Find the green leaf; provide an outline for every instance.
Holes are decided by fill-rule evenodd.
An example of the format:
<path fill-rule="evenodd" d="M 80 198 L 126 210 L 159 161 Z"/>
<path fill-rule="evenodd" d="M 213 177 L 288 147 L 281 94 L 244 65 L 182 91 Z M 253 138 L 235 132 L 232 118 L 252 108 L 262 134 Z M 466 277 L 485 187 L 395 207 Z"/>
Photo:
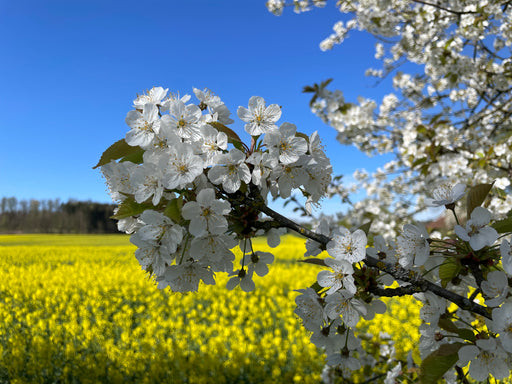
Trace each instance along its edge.
<path fill-rule="evenodd" d="M 319 282 L 316 282 L 312 284 L 311 287 L 312 288 L 316 291 L 315 292 L 319 293 L 322 289 L 323 289 L 325 288 L 321 286 L 317 283 Z"/>
<path fill-rule="evenodd" d="M 135 216 L 140 214 L 146 210 L 155 208 L 152 203 L 148 202 L 138 203 L 135 201 L 133 197 L 130 196 L 120 203 L 116 214 L 110 217 L 117 220 L 130 217 Z"/>
<path fill-rule="evenodd" d="M 226 134 L 228 138 L 228 142 L 236 146 L 236 144 L 240 144 L 241 145 L 243 143 L 239 136 L 234 131 L 223 124 L 219 122 L 211 122 L 208 124 L 215 128 L 220 132 L 222 132 Z"/>
<path fill-rule="evenodd" d="M 309 258 L 311 259 L 299 260 L 299 262 L 301 262 L 308 263 L 323 266 L 327 266 L 324 261 L 323 259 Z"/>
<path fill-rule="evenodd" d="M 326 87 L 328 85 L 333 81 L 333 78 L 328 78 L 330 79 L 327 79 L 321 82 L 320 87 L 322 89 Z"/>
<path fill-rule="evenodd" d="M 421 158 L 417 159 L 411 164 L 411 168 L 416 168 L 417 166 L 422 164 L 426 162 L 427 160 L 426 156 Z"/>
<path fill-rule="evenodd" d="M 357 229 L 359 229 L 363 230 L 364 233 L 368 236 L 369 231 L 372 223 L 372 221 L 368 221 L 368 222 L 358 227 Z"/>
<path fill-rule="evenodd" d="M 505 219 L 496 222 L 491 226 L 499 233 L 503 233 L 512 232 L 512 216 Z"/>
<path fill-rule="evenodd" d="M 468 191 L 467 196 L 467 217 L 469 218 L 474 209 L 482 204 L 490 191 L 494 183 L 489 184 L 479 184 L 473 187 Z"/>
<path fill-rule="evenodd" d="M 459 330 L 459 328 L 454 324 L 450 318 L 448 318 L 444 313 L 440 318 L 438 324 L 439 327 L 449 332 L 457 334 Z"/>
<path fill-rule="evenodd" d="M 135 164 L 142 164 L 143 160 L 143 155 L 145 152 L 145 150 L 137 146 L 138 150 L 137 151 L 127 155 L 123 157 L 120 161 L 121 162 L 129 161 Z"/>
<path fill-rule="evenodd" d="M 437 382 L 459 359 L 458 354 L 459 349 L 465 344 L 461 343 L 454 343 L 452 344 L 444 344 L 440 346 L 438 350 L 435 351 L 425 358 L 422 362 L 419 375 L 420 383 L 425 384 L 436 384 Z"/>
<path fill-rule="evenodd" d="M 296 137 L 300 137 L 305 139 L 308 144 L 309 144 L 310 140 L 309 142 L 309 137 L 305 134 L 301 132 L 296 132 L 295 135 Z"/>
<path fill-rule="evenodd" d="M 470 329 L 462 328 L 464 329 L 459 329 L 457 333 L 458 333 L 459 337 L 464 338 L 462 339 L 468 340 L 474 342 L 476 341 L 476 337 L 472 330 Z"/>
<path fill-rule="evenodd" d="M 450 282 L 453 278 L 457 276 L 461 269 L 460 262 L 458 259 L 450 258 L 446 258 L 439 269 L 439 276 L 441 280 L 441 284 L 444 289 L 449 281 Z"/>
<path fill-rule="evenodd" d="M 126 143 L 125 139 L 121 139 L 113 144 L 108 148 L 103 153 L 97 165 L 92 168 L 95 169 L 110 162 L 112 160 L 116 160 L 126 156 L 137 152 L 142 149 L 138 146 L 131 146 Z"/>
<path fill-rule="evenodd" d="M 174 222 L 179 223 L 181 220 L 181 209 L 183 205 L 183 201 L 181 197 L 170 200 L 165 209 L 164 214 L 165 215 L 173 220 Z"/>
<path fill-rule="evenodd" d="M 353 103 L 343 103 L 345 104 L 340 105 L 338 109 L 341 113 L 345 115 L 354 105 Z"/>

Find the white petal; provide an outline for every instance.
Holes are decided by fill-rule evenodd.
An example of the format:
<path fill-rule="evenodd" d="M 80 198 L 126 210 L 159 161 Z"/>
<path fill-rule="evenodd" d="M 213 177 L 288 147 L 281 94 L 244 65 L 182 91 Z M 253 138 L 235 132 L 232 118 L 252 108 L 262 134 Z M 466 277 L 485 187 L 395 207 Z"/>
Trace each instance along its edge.
<path fill-rule="evenodd" d="M 461 347 L 458 352 L 459 359 L 458 364 L 463 367 L 465 366 L 478 355 L 479 351 L 478 347 L 474 345 L 466 345 L 462 347 Z"/>
<path fill-rule="evenodd" d="M 196 198 L 196 201 L 202 206 L 209 206 L 211 202 L 215 199 L 215 193 L 213 189 L 209 188 L 200 191 Z"/>
<path fill-rule="evenodd" d="M 456 234 L 461 240 L 468 241 L 470 240 L 470 238 L 466 230 L 466 229 L 459 225 L 455 225 L 454 228 L 454 230 Z"/>
<path fill-rule="evenodd" d="M 182 207 L 182 211 L 181 213 L 182 217 L 188 220 L 191 220 L 196 218 L 200 215 L 202 211 L 198 203 L 193 201 L 189 202 L 188 202 Z"/>
<path fill-rule="evenodd" d="M 319 285 L 323 287 L 330 287 L 334 284 L 335 278 L 332 272 L 325 270 L 324 271 L 320 271 L 317 276 L 317 280 Z"/>

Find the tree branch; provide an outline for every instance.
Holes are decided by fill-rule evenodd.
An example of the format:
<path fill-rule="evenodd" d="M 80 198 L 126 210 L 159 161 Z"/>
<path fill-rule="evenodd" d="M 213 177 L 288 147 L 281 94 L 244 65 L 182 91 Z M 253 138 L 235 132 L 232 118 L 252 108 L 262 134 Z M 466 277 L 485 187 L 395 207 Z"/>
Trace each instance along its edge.
<path fill-rule="evenodd" d="M 459 16 L 465 14 L 476 14 L 479 12 L 471 11 L 458 11 L 447 8 L 435 3 L 431 3 L 426 1 L 420 0 L 412 0 L 413 2 L 418 3 L 429 6 L 454 14 Z"/>
<path fill-rule="evenodd" d="M 410 283 L 414 288 L 405 287 L 392 291 L 400 296 L 417 292 L 422 292 L 429 291 L 454 303 L 463 309 L 480 315 L 489 319 L 493 319 L 487 307 L 482 306 L 464 297 L 447 290 L 423 278 L 419 273 L 402 268 L 399 264 L 395 265 L 381 261 L 371 256 L 366 255 L 364 262 L 367 266 L 375 268 L 391 275 L 397 280 Z M 254 202 L 256 208 L 270 217 L 277 221 L 284 227 L 291 229 L 304 236 L 321 244 L 324 250 L 330 238 L 324 235 L 318 234 L 305 228 L 268 207 L 262 200 L 258 202 Z M 378 295 L 390 296 L 390 290 L 372 288 Z"/>

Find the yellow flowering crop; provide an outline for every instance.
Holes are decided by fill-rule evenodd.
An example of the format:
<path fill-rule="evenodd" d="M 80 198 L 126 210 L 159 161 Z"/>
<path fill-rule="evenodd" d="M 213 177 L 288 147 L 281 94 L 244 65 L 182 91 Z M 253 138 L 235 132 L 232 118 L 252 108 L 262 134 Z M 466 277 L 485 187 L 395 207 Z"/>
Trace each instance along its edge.
<path fill-rule="evenodd" d="M 226 290 L 227 276 L 218 275 L 216 286 L 200 286 L 199 293 L 179 294 L 158 290 L 141 269 L 134 256 L 135 247 L 129 244 L 127 236 L 17 235 L 0 235 L 0 382 L 19 383 L 73 382 L 90 383 L 104 382 L 115 383 L 273 383 L 277 382 L 318 383 L 324 363 L 324 356 L 310 343 L 308 334 L 294 314 L 296 289 L 310 286 L 315 280 L 320 267 L 296 262 L 303 258 L 304 240 L 287 235 L 278 248 L 269 249 L 264 239 L 255 240 L 254 249 L 273 252 L 277 259 L 270 267 L 270 273 L 263 278 L 255 277 L 256 291 L 247 294 L 238 288 L 232 291 Z M 375 335 L 373 341 L 377 341 L 381 331 L 397 337 L 397 355 L 402 356 L 417 343 L 417 308 L 415 304 L 404 306 L 397 298 L 391 305 L 395 316 L 384 315 L 361 325 L 361 331 Z"/>

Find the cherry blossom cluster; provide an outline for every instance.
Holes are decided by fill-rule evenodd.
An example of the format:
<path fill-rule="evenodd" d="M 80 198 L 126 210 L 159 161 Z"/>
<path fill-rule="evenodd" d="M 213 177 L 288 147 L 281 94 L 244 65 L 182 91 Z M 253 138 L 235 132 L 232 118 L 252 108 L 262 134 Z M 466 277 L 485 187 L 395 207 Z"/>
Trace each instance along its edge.
<path fill-rule="evenodd" d="M 376 357 L 364 348 L 364 338 L 356 331 L 360 319 L 370 320 L 387 310 L 381 297 L 411 295 L 423 303 L 420 350 L 422 359 L 420 375 L 447 379 L 469 365 L 469 376 L 481 381 L 491 375 L 500 380 L 508 376 L 508 365 L 512 359 L 512 253 L 510 240 L 512 218 L 496 221 L 489 210 L 482 205 L 494 185 L 480 184 L 468 189 L 464 183 L 453 185 L 443 183 L 433 188 L 431 197 L 424 200 L 431 206 L 443 206 L 453 213 L 456 223 L 447 237 L 435 236 L 420 225 L 405 224 L 394 240 L 377 234 L 368 242 L 369 224 L 350 231 L 331 218 L 322 218 L 311 232 L 267 207 L 267 196 L 289 198 L 293 189 L 301 191 L 313 204 L 327 194 L 331 168 L 316 132 L 308 137 L 297 132 L 291 123 L 276 124 L 282 111 L 276 104 L 267 106 L 261 97 L 251 97 L 248 107 L 239 107 L 237 113 L 252 139 L 249 147 L 226 124 L 232 124 L 229 111 L 218 97 L 207 91 L 194 90 L 199 104 L 187 104 L 191 96 L 169 96 L 164 88 L 154 88 L 136 99 L 125 121 L 130 128 L 125 137 L 105 151 L 99 163 L 113 197 L 120 203 L 115 215 L 120 229 L 131 234 L 131 240 L 137 247 L 135 255 L 142 268 L 153 276 L 159 287 L 179 292 L 196 291 L 200 283 L 215 285 L 215 272 L 229 273 L 227 289 L 255 290 L 253 275 L 266 276 L 274 259 L 273 254 L 252 249 L 251 237 L 266 234 L 270 246 L 276 246 L 283 229 L 293 229 L 307 237 L 305 262 L 323 266 L 312 286 L 298 290 L 296 314 L 311 334 L 311 342 L 326 352 L 327 364 L 324 376 L 327 382 L 338 374 L 348 376 L 352 370 L 384 363 L 389 369 L 386 380 L 391 384 L 397 377 L 406 377 L 405 365 L 417 363 L 394 360 L 392 341 Z M 469 219 L 459 221 L 455 206 L 465 196 Z M 241 267 L 235 270 L 233 249 L 237 245 L 242 252 Z M 319 258 L 324 250 L 328 257 Z M 447 359 L 451 364 L 440 364 Z"/>
<path fill-rule="evenodd" d="M 351 232 L 329 218 L 324 218 L 317 223 L 314 233 L 326 238 L 308 238 L 305 256 L 312 257 L 307 262 L 324 265 L 327 269 L 318 273 L 316 284 L 301 291 L 296 300 L 297 308 L 295 312 L 301 319 L 305 328 L 312 332 L 311 342 L 326 351 L 327 359 L 325 382 L 334 382 L 336 374 L 349 378 L 352 370 L 358 370 L 364 365 L 374 367 L 379 363 L 388 365 L 386 383 L 394 383 L 397 377 L 413 379 L 401 365 L 414 368 L 414 362 L 397 361 L 389 357 L 389 351 L 381 355 L 369 354 L 362 347 L 365 335 L 358 335 L 357 325 L 360 319 L 373 319 L 376 314 L 385 312 L 386 307 L 379 297 L 409 294 L 422 303 L 419 351 L 423 360 L 420 377 L 425 382 L 435 382 L 442 377 L 448 382 L 456 382 L 456 372 L 469 365 L 469 375 L 476 381 L 486 380 L 491 374 L 496 380 L 508 378 L 512 354 L 512 254 L 510 239 L 512 228 L 512 218 L 491 224 L 491 211 L 479 205 L 487 195 L 491 185 L 479 185 L 468 191 L 468 203 L 472 214 L 465 223 L 455 225 L 449 237 L 433 236 L 420 224 L 405 224 L 397 237 L 393 240 L 376 235 L 370 245 L 363 229 L 357 229 Z M 466 195 L 466 186 L 461 183 L 454 185 L 443 183 L 433 189 L 431 198 L 426 199 L 431 206 L 445 206 L 457 219 L 456 203 Z M 327 251 L 327 258 L 317 259 L 323 248 Z M 435 285 L 434 289 L 424 285 L 426 277 Z M 450 365 L 442 364 L 443 360 L 450 359 Z M 423 376 L 428 371 L 431 378 Z"/>
<path fill-rule="evenodd" d="M 297 131 L 295 125 L 288 123 L 276 125 L 281 115 L 281 108 L 276 104 L 267 105 L 262 97 L 251 97 L 247 107 L 239 107 L 237 113 L 251 139 L 250 145 L 244 144 L 237 134 L 226 126 L 235 122 L 230 117 L 231 113 L 219 97 L 207 90 L 193 89 L 198 100 L 196 104 L 190 102 L 191 95 L 176 96 L 161 87 L 155 87 L 135 99 L 133 108 L 125 118 L 129 128 L 126 137 L 107 149 L 99 163 L 113 199 L 120 203 L 115 215 L 120 230 L 131 233 L 131 242 L 138 247 L 135 255 L 142 268 L 154 276 L 160 288 L 168 287 L 177 292 L 196 291 L 200 282 L 215 284 L 215 272 L 226 272 L 232 276 L 227 285 L 230 290 L 239 285 L 245 291 L 254 290 L 253 273 L 262 276 L 268 272 L 267 265 L 273 262 L 273 255 L 252 249 L 251 236 L 266 234 L 270 246 L 279 245 L 279 235 L 283 232 L 271 221 L 265 220 L 257 207 L 266 203 L 268 196 L 289 198 L 294 190 L 305 195 L 309 209 L 324 196 L 331 177 L 331 166 L 323 150 L 317 133 L 307 136 Z M 235 255 L 232 250 L 238 244 L 243 254 L 240 269 L 234 270 Z"/>
<path fill-rule="evenodd" d="M 488 205 L 497 217 L 504 217 L 512 208 L 511 182 L 512 174 L 511 98 L 512 84 L 512 8 L 509 1 L 493 0 L 472 0 L 460 2 L 449 0 L 424 1 L 420 0 L 363 1 L 348 0 L 335 3 L 344 19 L 333 26 L 334 32 L 319 45 L 322 50 L 327 50 L 349 38 L 350 32 L 365 31 L 375 37 L 375 56 L 383 65 L 379 68 L 369 68 L 366 73 L 380 82 L 390 76 L 395 91 L 388 94 L 379 102 L 363 97 L 354 102 L 345 99 L 342 91 L 329 89 L 328 82 L 305 88 L 314 94 L 311 104 L 312 111 L 337 131 L 340 143 L 355 146 L 368 155 L 391 154 L 395 157 L 371 174 L 360 170 L 354 175 L 355 183 L 338 185 L 331 193 L 345 196 L 366 194 L 367 198 L 353 203 L 350 215 L 351 224 L 356 225 L 369 215 L 374 218 L 374 227 L 381 233 L 395 235 L 406 219 L 428 207 L 421 197 L 427 195 L 429 187 L 439 180 L 470 183 L 475 179 L 483 183 L 496 182 Z M 266 3 L 270 11 L 279 15 L 288 4 L 297 12 L 305 12 L 316 6 L 325 7 L 324 2 L 271 0 Z"/>

